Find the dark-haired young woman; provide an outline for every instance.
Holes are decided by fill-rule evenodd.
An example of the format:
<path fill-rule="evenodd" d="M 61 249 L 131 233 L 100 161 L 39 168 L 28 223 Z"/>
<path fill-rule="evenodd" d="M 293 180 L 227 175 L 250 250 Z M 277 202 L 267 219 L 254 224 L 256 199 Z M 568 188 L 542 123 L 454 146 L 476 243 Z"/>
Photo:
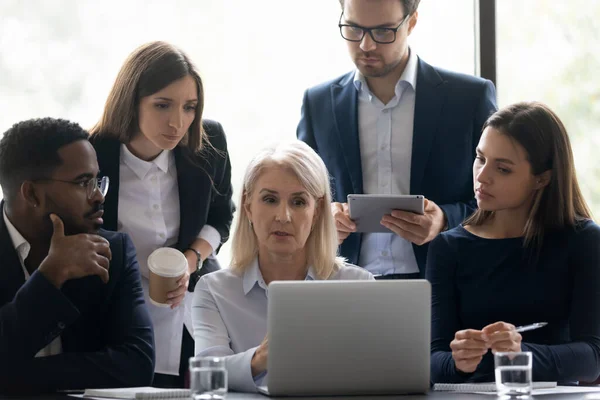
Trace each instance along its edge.
<path fill-rule="evenodd" d="M 570 142 L 564 125 L 548 107 L 539 102 L 513 104 L 498 111 L 485 123 L 473 167 L 474 185 L 478 210 L 461 225 L 440 235 L 430 245 L 427 264 L 427 277 L 432 285 L 432 331 L 431 366 L 433 382 L 494 381 L 494 352 L 530 351 L 533 356 L 533 380 L 567 382 L 594 381 L 600 373 L 600 227 L 594 222 L 578 185 Z M 546 327 L 518 334 L 515 326 L 547 321 Z"/>
<path fill-rule="evenodd" d="M 187 294 L 201 275 L 220 269 L 214 254 L 228 238 L 234 208 L 231 198 L 231 170 L 225 135 L 219 123 L 202 119 L 204 96 L 202 81 L 192 62 L 181 50 L 165 42 L 151 42 L 136 49 L 125 61 L 109 94 L 101 119 L 91 131 L 91 141 L 96 150 L 101 173 L 110 177 L 111 187 L 105 201 L 104 228 L 127 232 L 136 246 L 147 303 L 153 322 L 155 334 L 156 360 L 154 387 L 183 387 L 189 357 L 193 356 L 194 344 L 191 335 L 191 295 Z M 179 288 L 170 293 L 170 307 L 161 307 L 149 300 L 147 256 L 158 247 L 172 246 L 183 252 L 188 262 L 188 272 L 179 280 Z"/>

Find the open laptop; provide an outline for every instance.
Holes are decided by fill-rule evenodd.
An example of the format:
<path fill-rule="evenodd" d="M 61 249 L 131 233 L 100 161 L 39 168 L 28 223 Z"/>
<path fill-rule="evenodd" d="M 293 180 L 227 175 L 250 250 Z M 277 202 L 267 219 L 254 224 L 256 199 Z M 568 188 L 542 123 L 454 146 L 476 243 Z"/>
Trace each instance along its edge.
<path fill-rule="evenodd" d="M 279 281 L 269 284 L 268 325 L 269 355 L 268 362 L 267 387 L 260 387 L 258 391 L 271 396 L 359 395 L 421 393 L 427 392 L 430 384 L 430 318 L 431 288 L 427 280 L 391 280 L 387 281 Z"/>

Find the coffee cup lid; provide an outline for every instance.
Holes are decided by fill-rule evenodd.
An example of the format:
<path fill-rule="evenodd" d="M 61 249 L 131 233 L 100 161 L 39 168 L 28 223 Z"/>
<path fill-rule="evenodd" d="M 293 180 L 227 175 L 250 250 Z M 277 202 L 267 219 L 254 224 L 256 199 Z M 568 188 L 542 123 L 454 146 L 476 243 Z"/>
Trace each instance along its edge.
<path fill-rule="evenodd" d="M 154 250 L 147 259 L 148 268 L 155 274 L 166 277 L 176 277 L 182 275 L 187 267 L 187 260 L 183 253 L 176 249 L 168 247 L 165 247 Z"/>

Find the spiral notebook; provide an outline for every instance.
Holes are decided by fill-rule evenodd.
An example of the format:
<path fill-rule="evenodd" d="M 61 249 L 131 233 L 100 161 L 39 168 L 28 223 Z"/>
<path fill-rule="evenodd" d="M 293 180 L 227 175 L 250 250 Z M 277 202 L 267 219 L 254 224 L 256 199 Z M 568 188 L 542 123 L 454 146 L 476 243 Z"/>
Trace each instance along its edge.
<path fill-rule="evenodd" d="M 495 382 L 486 382 L 482 383 L 464 383 L 458 384 L 442 383 L 438 383 L 434 384 L 433 389 L 435 391 L 447 391 L 464 393 L 483 392 L 496 392 L 497 388 Z M 533 389 L 549 389 L 557 387 L 557 382 L 533 382 Z"/>
<path fill-rule="evenodd" d="M 86 389 L 83 396 L 84 397 L 108 398 L 113 399 L 129 399 L 148 400 L 171 399 L 189 399 L 191 395 L 189 389 L 165 389 L 149 387 L 134 387 L 132 388 L 102 389 Z"/>

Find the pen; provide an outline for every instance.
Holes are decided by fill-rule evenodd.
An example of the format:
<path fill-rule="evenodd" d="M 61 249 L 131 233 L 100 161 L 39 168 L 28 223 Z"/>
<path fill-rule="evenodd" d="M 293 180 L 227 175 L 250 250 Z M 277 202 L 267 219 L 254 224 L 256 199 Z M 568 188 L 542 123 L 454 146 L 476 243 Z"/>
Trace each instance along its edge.
<path fill-rule="evenodd" d="M 523 332 L 537 329 L 543 327 L 547 325 L 547 322 L 540 322 L 536 323 L 533 323 L 533 324 L 516 327 L 516 332 L 520 332 L 519 333 Z"/>

